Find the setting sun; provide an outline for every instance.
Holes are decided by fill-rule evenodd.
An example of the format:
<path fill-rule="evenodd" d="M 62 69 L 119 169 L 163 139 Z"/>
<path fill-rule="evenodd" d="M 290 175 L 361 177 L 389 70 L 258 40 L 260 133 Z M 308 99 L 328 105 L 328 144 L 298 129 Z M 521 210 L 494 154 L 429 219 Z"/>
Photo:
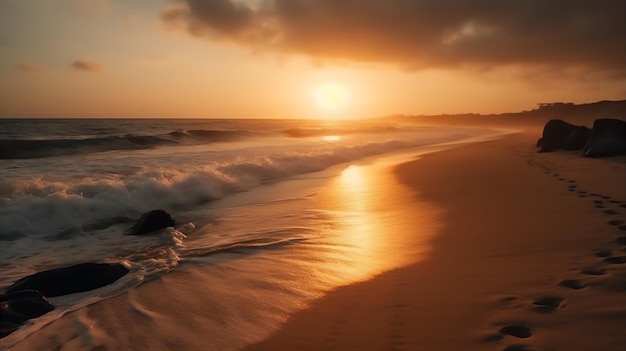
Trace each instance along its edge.
<path fill-rule="evenodd" d="M 327 110 L 335 110 L 340 108 L 344 106 L 347 100 L 348 96 L 346 89 L 341 85 L 334 83 L 330 83 L 317 87 L 315 90 L 315 97 L 318 104 L 322 109 Z"/>

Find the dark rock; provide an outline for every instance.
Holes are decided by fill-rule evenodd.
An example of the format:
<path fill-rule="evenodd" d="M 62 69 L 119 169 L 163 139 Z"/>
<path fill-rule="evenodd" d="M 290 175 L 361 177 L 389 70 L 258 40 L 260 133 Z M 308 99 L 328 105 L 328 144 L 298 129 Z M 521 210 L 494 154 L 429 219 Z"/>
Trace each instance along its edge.
<path fill-rule="evenodd" d="M 584 126 L 578 126 L 564 141 L 562 147 L 563 149 L 568 151 L 575 150 L 582 150 L 586 145 L 591 134 L 591 130 Z"/>
<path fill-rule="evenodd" d="M 558 119 L 554 119 L 547 122 L 543 130 L 543 137 L 537 141 L 537 145 L 540 149 L 539 152 L 550 152 L 558 149 L 571 150 L 583 149 L 587 143 L 587 141 L 591 132 L 589 128 L 582 126 L 577 126 Z"/>
<path fill-rule="evenodd" d="M 537 140 L 536 147 L 541 147 L 543 143 L 543 138 L 540 138 Z"/>
<path fill-rule="evenodd" d="M 114 282 L 129 272 L 127 268 L 118 263 L 84 263 L 68 267 L 60 268 L 39 272 L 21 279 L 6 289 L 7 294 L 15 293 L 26 290 L 36 290 L 46 297 L 52 297 L 93 290 L 105 286 Z"/>
<path fill-rule="evenodd" d="M 54 308 L 44 296 L 37 291 L 33 290 L 23 290 L 0 296 L 0 338 L 3 338 L 16 330 L 29 319 L 38 317 L 52 311 Z"/>
<path fill-rule="evenodd" d="M 141 235 L 155 231 L 161 229 L 174 226 L 176 223 L 168 213 L 163 210 L 153 210 L 143 214 L 136 223 L 131 230 L 130 235 Z"/>
<path fill-rule="evenodd" d="M 598 157 L 622 155 L 626 155 L 626 122 L 621 120 L 613 119 L 597 119 L 594 122 L 592 131 L 584 151 L 584 155 L 588 157 Z"/>

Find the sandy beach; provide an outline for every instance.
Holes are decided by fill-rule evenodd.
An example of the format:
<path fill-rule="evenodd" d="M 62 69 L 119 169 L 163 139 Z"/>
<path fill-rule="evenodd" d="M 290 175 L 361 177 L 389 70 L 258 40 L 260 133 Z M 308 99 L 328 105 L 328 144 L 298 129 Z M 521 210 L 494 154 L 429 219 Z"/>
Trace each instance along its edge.
<path fill-rule="evenodd" d="M 417 197 L 444 208 L 443 227 L 432 243 L 433 249 L 424 261 L 379 275 L 371 280 L 336 289 L 306 309 L 292 316 L 282 328 L 266 340 L 247 348 L 247 350 L 622 350 L 626 345 L 625 273 L 624 256 L 625 213 L 624 158 L 587 159 L 570 152 L 538 154 L 533 146 L 540 129 L 508 136 L 504 139 L 467 145 L 427 155 L 418 160 L 398 166 L 395 171 L 401 181 L 417 190 Z"/>
<path fill-rule="evenodd" d="M 537 153 L 535 143 L 542 130 L 537 126 L 492 140 L 458 144 L 439 150 L 435 147 L 420 155 L 404 152 L 335 167 L 307 180 L 299 179 L 265 186 L 257 192 L 241 193 L 235 202 L 249 201 L 251 205 L 216 214 L 221 220 L 207 227 L 208 235 L 231 234 L 228 219 L 242 210 L 259 215 L 259 226 L 270 217 L 274 221 L 312 206 L 331 216 L 336 228 L 320 228 L 322 243 L 256 251 L 235 251 L 210 258 L 204 264 L 185 262 L 163 277 L 146 282 L 129 292 L 91 305 L 52 322 L 10 349 L 118 350 L 621 350 L 626 346 L 625 249 L 625 157 L 594 159 L 581 157 L 578 152 Z M 272 193 L 295 196 L 297 202 L 271 201 L 255 205 L 256 195 L 265 198 Z M 194 235 L 185 242 L 194 248 Z"/>
<path fill-rule="evenodd" d="M 626 351 L 626 4 L 625 0 L 479 0 L 171 0 L 149 1 L 95 0 L 0 0 L 0 351 L 309 351 L 526 351 Z"/>

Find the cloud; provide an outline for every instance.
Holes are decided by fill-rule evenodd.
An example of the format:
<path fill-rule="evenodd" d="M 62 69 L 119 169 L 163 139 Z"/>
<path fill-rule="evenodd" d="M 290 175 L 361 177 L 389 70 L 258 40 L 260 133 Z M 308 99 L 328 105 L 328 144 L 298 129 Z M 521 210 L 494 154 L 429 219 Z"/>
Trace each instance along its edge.
<path fill-rule="evenodd" d="M 39 68 L 38 66 L 30 62 L 26 61 L 21 61 L 23 62 L 18 62 L 16 65 L 16 69 L 20 71 L 20 72 L 29 73 L 36 72 L 40 69 Z"/>
<path fill-rule="evenodd" d="M 98 72 L 104 70 L 104 66 L 98 62 L 92 61 L 81 60 L 77 60 L 73 62 L 72 62 L 71 66 L 75 69 L 83 71 L 92 72 Z"/>
<path fill-rule="evenodd" d="M 483 0 L 259 0 L 253 4 L 239 0 L 176 0 L 161 12 L 161 20 L 173 27 L 184 30 L 192 35 L 214 41 L 227 41 L 262 50 L 306 55 L 316 59 L 390 63 L 413 69 L 464 67 L 483 69 L 496 66 L 531 66 L 553 68 L 598 70 L 624 77 L 624 71 L 626 34 L 624 30 L 626 6 L 623 0 L 529 0 L 519 1 Z"/>

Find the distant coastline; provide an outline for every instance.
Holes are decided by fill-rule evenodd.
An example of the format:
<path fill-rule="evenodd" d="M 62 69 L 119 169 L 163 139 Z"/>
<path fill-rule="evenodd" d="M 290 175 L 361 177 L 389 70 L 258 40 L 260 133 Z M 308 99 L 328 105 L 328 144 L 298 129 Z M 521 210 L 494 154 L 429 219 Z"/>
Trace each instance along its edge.
<path fill-rule="evenodd" d="M 459 114 L 424 115 L 395 115 L 390 117 L 392 118 L 408 122 L 421 122 L 465 125 L 466 124 L 493 124 L 493 123 L 509 125 L 542 126 L 548 119 L 562 119 L 570 121 L 571 123 L 584 124 L 599 118 L 610 118 L 626 120 L 626 100 L 621 100 L 613 101 L 606 100 L 590 103 L 578 104 L 558 102 L 554 103 L 540 103 L 536 109 L 526 111 L 495 114 L 475 114 L 471 113 Z"/>
<path fill-rule="evenodd" d="M 341 123 L 356 120 L 367 120 L 390 119 L 402 120 L 413 123 L 417 118 L 421 121 L 468 124 L 470 118 L 472 123 L 491 122 L 503 123 L 520 122 L 520 118 L 524 118 L 525 122 L 535 118 L 545 123 L 545 118 L 564 118 L 584 119 L 593 116 L 597 118 L 609 118 L 626 119 L 626 100 L 602 100 L 595 102 L 578 104 L 567 102 L 538 103 L 536 108 L 517 112 L 493 113 L 471 113 L 473 112 L 454 114 L 396 114 L 378 117 L 365 117 L 361 119 L 338 119 L 332 121 Z M 0 116 L 0 121 L 5 120 L 108 120 L 178 120 L 183 121 L 206 120 L 253 120 L 257 121 L 268 120 L 309 120 L 320 121 L 318 119 L 291 117 L 261 118 L 251 118 L 241 117 L 231 118 L 218 116 L 214 117 L 192 118 L 186 117 L 182 118 L 157 116 L 151 117 L 64 117 L 60 116 L 48 117 L 6 117 Z"/>

